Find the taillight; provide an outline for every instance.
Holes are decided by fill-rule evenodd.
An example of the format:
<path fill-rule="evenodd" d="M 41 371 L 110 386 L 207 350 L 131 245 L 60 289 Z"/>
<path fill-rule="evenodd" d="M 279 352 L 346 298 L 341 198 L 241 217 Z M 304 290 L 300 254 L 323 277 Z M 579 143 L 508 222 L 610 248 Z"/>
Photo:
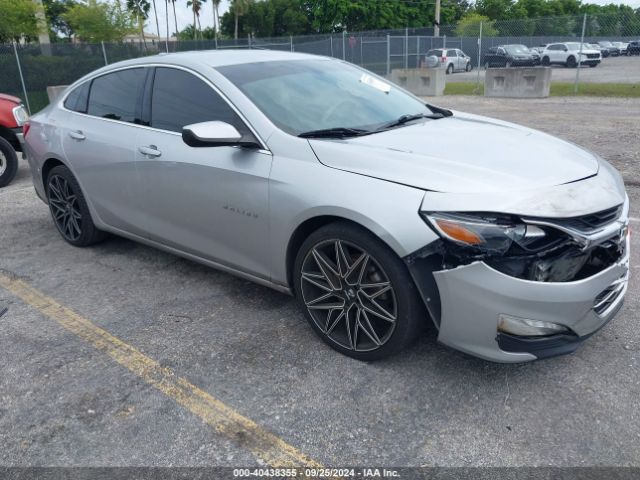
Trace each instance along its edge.
<path fill-rule="evenodd" d="M 30 124 L 27 120 L 27 122 L 25 122 L 22 128 L 23 128 L 23 135 L 26 139 L 26 136 L 30 128 Z"/>
<path fill-rule="evenodd" d="M 442 56 L 441 61 L 441 62 L 445 63 L 443 62 L 446 62 L 447 58 L 446 56 Z"/>

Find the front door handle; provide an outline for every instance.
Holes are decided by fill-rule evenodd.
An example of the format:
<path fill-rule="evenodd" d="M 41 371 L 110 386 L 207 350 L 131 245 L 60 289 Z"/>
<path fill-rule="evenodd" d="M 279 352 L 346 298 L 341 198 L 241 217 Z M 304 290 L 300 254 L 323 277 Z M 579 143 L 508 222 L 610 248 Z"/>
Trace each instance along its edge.
<path fill-rule="evenodd" d="M 80 141 L 85 140 L 86 137 L 85 136 L 81 130 L 77 130 L 75 131 L 71 131 L 69 132 L 69 136 L 73 139 Z"/>
<path fill-rule="evenodd" d="M 154 158 L 156 157 L 160 157 L 162 154 L 162 152 L 158 150 L 156 146 L 154 145 L 151 145 L 147 146 L 142 146 L 138 148 L 138 151 L 142 154 L 148 157 Z"/>

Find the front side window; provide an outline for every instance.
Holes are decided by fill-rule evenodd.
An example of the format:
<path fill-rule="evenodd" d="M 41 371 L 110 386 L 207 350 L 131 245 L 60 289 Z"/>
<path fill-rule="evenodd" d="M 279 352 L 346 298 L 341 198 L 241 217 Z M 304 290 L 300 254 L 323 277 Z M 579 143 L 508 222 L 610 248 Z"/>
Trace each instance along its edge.
<path fill-rule="evenodd" d="M 141 123 L 138 112 L 138 106 L 144 85 L 146 70 L 142 68 L 134 68 L 111 73 L 95 78 L 92 82 L 89 97 L 87 114 L 99 117 L 133 123 Z"/>
<path fill-rule="evenodd" d="M 273 61 L 240 64 L 217 67 L 218 71 L 236 86 L 275 124 L 283 130 L 295 136 L 305 132 L 331 128 L 353 128 L 373 130 L 404 115 L 427 114 L 431 113 L 423 102 L 390 84 L 358 68 L 340 61 L 324 59 Z"/>
<path fill-rule="evenodd" d="M 222 97 L 201 79 L 190 73 L 179 69 L 160 67 L 156 69 L 153 85 L 153 91 L 151 107 L 151 126 L 159 129 L 177 132 L 181 132 L 184 126 L 207 121 L 221 121 L 231 124 L 243 135 L 250 133 L 243 121 Z"/>

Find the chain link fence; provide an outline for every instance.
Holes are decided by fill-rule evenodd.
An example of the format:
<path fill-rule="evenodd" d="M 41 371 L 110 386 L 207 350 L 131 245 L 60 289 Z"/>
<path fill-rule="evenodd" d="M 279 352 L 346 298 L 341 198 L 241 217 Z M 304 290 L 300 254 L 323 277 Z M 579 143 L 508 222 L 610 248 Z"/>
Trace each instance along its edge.
<path fill-rule="evenodd" d="M 387 75 L 395 68 L 417 68 L 430 50 L 439 48 L 460 49 L 471 58 L 471 64 L 477 71 L 477 77 L 466 76 L 466 81 L 481 81 L 479 65 L 483 66 L 483 59 L 491 47 L 508 44 L 520 44 L 529 47 L 536 47 L 550 43 L 567 41 L 593 43 L 604 40 L 626 42 L 640 40 L 640 10 L 603 15 L 585 15 L 468 23 L 462 21 L 456 25 L 441 26 L 438 33 L 431 27 L 356 32 L 288 37 L 203 40 L 174 42 L 143 42 L 107 44 L 60 43 L 43 46 L 37 44 L 17 45 L 0 45 L 0 92 L 22 97 L 32 113 L 48 105 L 46 86 L 67 85 L 95 69 L 118 61 L 167 52 L 219 49 L 264 49 L 300 52 L 335 57 L 361 66 L 381 75 Z M 576 69 L 576 89 L 578 84 L 580 69 Z"/>

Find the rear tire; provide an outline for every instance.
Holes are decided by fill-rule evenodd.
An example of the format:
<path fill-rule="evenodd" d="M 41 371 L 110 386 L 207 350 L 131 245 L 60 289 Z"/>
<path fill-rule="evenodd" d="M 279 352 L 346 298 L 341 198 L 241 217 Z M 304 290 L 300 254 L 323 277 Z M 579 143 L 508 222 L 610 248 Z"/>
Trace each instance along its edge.
<path fill-rule="evenodd" d="M 550 58 L 548 56 L 544 56 L 542 59 L 541 64 L 544 66 L 549 66 L 550 64 Z"/>
<path fill-rule="evenodd" d="M 86 247 L 97 243 L 105 239 L 108 234 L 97 229 L 94 224 L 86 201 L 77 180 L 66 166 L 60 165 L 51 170 L 46 180 L 46 192 L 52 218 L 57 229 L 65 241 L 77 247 Z"/>
<path fill-rule="evenodd" d="M 12 145 L 4 138 L 0 137 L 0 188 L 7 186 L 16 176 L 18 168 L 18 157 Z"/>
<path fill-rule="evenodd" d="M 446 70 L 446 74 L 448 75 L 453 73 L 454 71 L 453 64 L 449 64 Z"/>
<path fill-rule="evenodd" d="M 391 249 L 378 238 L 362 227 L 346 222 L 337 222 L 322 227 L 311 234 L 300 247 L 294 266 L 294 288 L 298 301 L 314 331 L 326 343 L 339 352 L 354 358 L 367 361 L 380 359 L 403 350 L 417 338 L 427 314 L 416 287 L 404 263 Z"/>

